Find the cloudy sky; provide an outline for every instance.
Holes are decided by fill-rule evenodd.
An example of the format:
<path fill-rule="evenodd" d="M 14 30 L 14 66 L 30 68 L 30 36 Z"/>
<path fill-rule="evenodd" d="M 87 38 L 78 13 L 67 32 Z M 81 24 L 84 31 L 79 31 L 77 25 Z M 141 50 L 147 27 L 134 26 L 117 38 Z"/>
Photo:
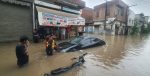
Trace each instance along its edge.
<path fill-rule="evenodd" d="M 145 15 L 150 16 L 150 0 L 121 0 L 123 1 L 130 6 L 135 5 L 137 6 L 129 7 L 137 14 L 142 13 L 142 11 Z M 92 8 L 96 5 L 98 5 L 105 2 L 105 0 L 82 0 L 86 2 L 86 6 Z M 111 0 L 107 0 L 109 1 Z"/>

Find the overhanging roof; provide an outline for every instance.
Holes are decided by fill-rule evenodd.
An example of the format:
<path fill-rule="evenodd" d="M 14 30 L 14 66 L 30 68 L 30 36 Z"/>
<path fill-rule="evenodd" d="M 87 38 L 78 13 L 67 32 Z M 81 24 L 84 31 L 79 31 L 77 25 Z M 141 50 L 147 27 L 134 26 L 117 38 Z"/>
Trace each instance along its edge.
<path fill-rule="evenodd" d="M 73 14 L 60 11 L 46 8 L 42 7 L 36 6 L 38 12 L 44 12 L 54 14 L 60 16 L 69 17 L 73 18 L 77 18 L 81 16 L 79 15 Z"/>

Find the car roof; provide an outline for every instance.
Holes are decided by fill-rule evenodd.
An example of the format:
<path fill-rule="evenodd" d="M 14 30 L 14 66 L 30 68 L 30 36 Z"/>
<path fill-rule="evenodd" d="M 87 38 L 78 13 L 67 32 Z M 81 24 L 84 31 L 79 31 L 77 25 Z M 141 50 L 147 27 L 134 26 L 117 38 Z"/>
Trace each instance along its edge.
<path fill-rule="evenodd" d="M 91 38 L 95 38 L 95 37 L 83 36 L 79 36 L 84 39 Z"/>

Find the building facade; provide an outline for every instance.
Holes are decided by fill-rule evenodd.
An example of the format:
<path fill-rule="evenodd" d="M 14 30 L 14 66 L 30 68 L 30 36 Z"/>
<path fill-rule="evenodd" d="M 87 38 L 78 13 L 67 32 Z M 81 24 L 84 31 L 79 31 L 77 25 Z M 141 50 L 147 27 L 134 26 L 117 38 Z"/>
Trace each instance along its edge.
<path fill-rule="evenodd" d="M 128 34 L 130 34 L 132 30 L 132 28 L 135 24 L 135 13 L 131 10 L 129 10 L 128 17 L 128 26 L 127 24 L 128 28 Z"/>
<path fill-rule="evenodd" d="M 83 32 L 83 28 L 85 24 L 85 19 L 81 17 L 81 9 L 85 7 L 85 2 L 84 2 L 80 0 L 75 0 L 77 1 L 71 0 L 53 0 L 53 2 L 52 2 L 48 0 L 36 0 L 34 1 L 35 5 L 35 29 L 37 29 L 41 31 L 45 31 L 43 32 L 38 32 L 45 36 L 48 34 L 50 35 L 52 34 L 57 35 L 55 36 L 59 39 L 64 39 L 69 38 L 75 36 L 76 36 L 81 32 Z"/>
<path fill-rule="evenodd" d="M 93 33 L 94 31 L 94 30 L 93 26 L 94 28 L 93 23 L 93 14 L 94 12 L 92 8 L 90 8 L 86 7 L 82 9 L 82 14 L 81 15 L 84 19 L 85 17 L 85 24 L 84 31 L 87 33 Z"/>
<path fill-rule="evenodd" d="M 135 24 L 136 22 L 138 29 L 139 27 L 139 32 L 143 31 L 142 30 L 142 29 L 147 28 L 149 21 L 149 16 L 144 16 L 144 14 L 140 13 L 142 14 L 136 14 L 135 17 Z"/>
<path fill-rule="evenodd" d="M 55 34 L 59 39 L 63 39 L 67 38 L 71 36 L 78 35 L 78 32 L 82 31 L 82 28 L 84 24 L 85 26 L 85 22 L 84 18 L 81 17 L 81 9 L 85 7 L 85 2 L 81 0 L 40 0 L 0 0 L 0 10 L 4 10 L 0 12 L 0 42 L 2 42 L 18 40 L 21 35 L 26 35 L 30 37 L 31 40 L 32 38 L 32 34 L 34 29 L 37 29 L 39 32 L 42 37 L 43 35 L 43 39 L 47 34 Z"/>
<path fill-rule="evenodd" d="M 107 4 L 107 10 L 106 17 L 107 21 L 111 21 L 113 19 L 115 20 L 112 22 L 107 23 L 106 26 L 106 30 L 109 30 L 107 31 L 106 32 L 110 31 L 108 32 L 113 32 L 115 34 L 124 34 L 125 25 L 127 21 L 128 5 L 126 5 L 123 1 L 119 0 L 111 0 L 113 1 L 108 1 Z M 94 25 L 97 26 L 102 27 L 103 30 L 104 28 L 103 29 L 104 25 L 105 17 L 106 3 L 104 3 L 99 5 L 98 5 L 94 7 Z"/>

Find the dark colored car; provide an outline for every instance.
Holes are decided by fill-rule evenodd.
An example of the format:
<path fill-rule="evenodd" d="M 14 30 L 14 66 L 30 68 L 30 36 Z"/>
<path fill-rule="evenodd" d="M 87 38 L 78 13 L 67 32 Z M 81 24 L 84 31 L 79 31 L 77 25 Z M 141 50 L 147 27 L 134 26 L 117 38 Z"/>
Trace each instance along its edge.
<path fill-rule="evenodd" d="M 99 46 L 105 45 L 106 44 L 105 41 L 102 40 L 97 38 L 91 37 L 79 36 L 81 37 L 78 37 L 68 42 L 63 42 L 58 44 L 58 49 L 62 52 L 71 52 L 83 49 L 88 48 Z"/>

